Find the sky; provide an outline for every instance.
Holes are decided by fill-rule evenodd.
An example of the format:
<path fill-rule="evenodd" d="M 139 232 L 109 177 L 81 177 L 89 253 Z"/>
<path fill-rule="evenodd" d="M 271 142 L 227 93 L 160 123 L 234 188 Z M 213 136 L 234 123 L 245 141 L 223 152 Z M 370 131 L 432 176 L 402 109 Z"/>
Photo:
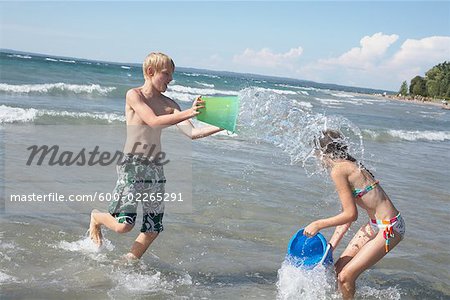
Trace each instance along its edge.
<path fill-rule="evenodd" d="M 170 55 L 178 66 L 286 77 L 320 82 L 398 91 L 402 82 L 423 74 L 433 66 L 444 61 L 450 61 L 450 1 L 444 1 L 293 1 L 287 2 L 231 1 L 125 2 L 121 1 L 105 2 L 80 1 L 76 2 L 53 1 L 49 2 L 2 2 L 0 4 L 0 48 L 55 55 L 127 63 L 141 63 L 149 52 L 160 51 Z"/>

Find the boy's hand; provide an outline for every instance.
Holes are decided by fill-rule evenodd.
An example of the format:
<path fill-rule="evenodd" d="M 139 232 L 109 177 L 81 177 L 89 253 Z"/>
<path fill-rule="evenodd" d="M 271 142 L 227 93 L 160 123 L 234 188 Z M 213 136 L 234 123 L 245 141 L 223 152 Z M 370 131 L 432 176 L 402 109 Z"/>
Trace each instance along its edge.
<path fill-rule="evenodd" d="M 205 107 L 204 102 L 201 98 L 201 96 L 200 96 L 196 98 L 196 99 L 193 103 L 191 110 L 192 110 L 192 115 L 193 117 L 201 113 L 198 110 Z"/>

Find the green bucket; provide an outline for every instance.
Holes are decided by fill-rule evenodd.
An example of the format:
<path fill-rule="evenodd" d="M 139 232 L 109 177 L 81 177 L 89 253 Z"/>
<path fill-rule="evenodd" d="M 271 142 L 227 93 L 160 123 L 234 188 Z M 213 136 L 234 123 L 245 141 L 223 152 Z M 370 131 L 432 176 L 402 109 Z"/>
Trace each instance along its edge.
<path fill-rule="evenodd" d="M 236 123 L 238 114 L 239 106 L 239 101 L 237 96 L 229 96 L 227 97 L 202 97 L 202 99 L 205 103 L 205 108 L 199 109 L 200 114 L 196 116 L 198 120 L 227 130 L 233 132 L 235 132 Z"/>

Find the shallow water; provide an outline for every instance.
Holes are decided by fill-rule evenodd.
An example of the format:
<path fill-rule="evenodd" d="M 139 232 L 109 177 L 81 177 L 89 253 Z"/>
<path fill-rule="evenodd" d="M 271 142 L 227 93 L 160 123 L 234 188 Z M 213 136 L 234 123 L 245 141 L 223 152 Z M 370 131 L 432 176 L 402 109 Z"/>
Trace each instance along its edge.
<path fill-rule="evenodd" d="M 192 195 L 191 211 L 178 212 L 176 207 L 167 208 L 164 218 L 165 229 L 138 264 L 120 261 L 138 233 L 138 229 L 122 235 L 105 230 L 106 244 L 98 252 L 86 236 L 89 220 L 88 210 L 67 214 L 61 213 L 46 215 L 38 211 L 14 215 L 6 211 L 0 215 L 0 299 L 125 299 L 249 299 L 338 299 L 332 277 L 318 273 L 316 277 L 283 264 L 289 238 L 301 227 L 318 218 L 328 217 L 338 212 L 340 205 L 330 180 L 310 157 L 310 138 L 325 126 L 338 126 L 350 135 L 354 153 L 372 170 L 405 218 L 407 234 L 401 244 L 370 270 L 362 274 L 358 282 L 357 299 L 450 299 L 448 267 L 450 263 L 447 248 L 449 240 L 446 230 L 449 226 L 448 150 L 450 145 L 450 114 L 438 108 L 388 101 L 383 98 L 297 85 L 290 82 L 256 82 L 249 79 L 226 78 L 220 75 L 185 72 L 177 75 L 172 93 L 183 107 L 189 106 L 183 99 L 190 99 L 196 91 L 219 95 L 221 91 L 240 95 L 241 113 L 237 133 L 233 135 L 221 134 L 207 139 L 195 141 L 185 155 L 191 163 Z M 92 92 L 86 91 L 88 84 L 79 78 L 61 78 L 66 83 L 82 85 L 82 92 L 57 89 L 50 92 L 23 92 L 23 85 L 18 92 L 0 91 L 1 155 L 14 158 L 14 153 L 5 153 L 10 144 L 27 144 L 26 135 L 4 141 L 8 126 L 46 126 L 50 124 L 123 125 L 123 103 L 118 94 L 127 86 L 117 84 L 127 77 L 130 85 L 137 82 L 133 69 L 119 68 L 104 73 L 82 69 L 101 86 Z M 25 188 L 22 183 L 8 181 L 8 174 L 0 173 L 3 191 Z M 36 83 L 36 78 L 11 78 L 1 80 L 10 85 Z M 361 211 L 358 219 L 344 239 L 343 245 L 367 218 Z M 58 68 L 54 73 L 42 74 L 39 83 L 50 83 L 63 72 Z M 106 191 L 112 191 L 116 175 L 109 173 L 108 179 L 101 182 Z M 0 167 L 9 171 L 14 162 L 2 159 Z M 89 205 L 105 211 L 108 204 L 95 202 Z M 170 141 L 163 147 L 176 149 L 179 145 Z M 117 88 L 102 96 L 101 89 L 107 87 Z M 86 135 L 86 144 L 94 142 L 92 133 Z M 342 244 L 334 253 L 336 258 L 343 249 Z M 324 230 L 324 235 L 329 238 L 332 230 Z M 82 187 L 72 183 L 71 188 Z"/>

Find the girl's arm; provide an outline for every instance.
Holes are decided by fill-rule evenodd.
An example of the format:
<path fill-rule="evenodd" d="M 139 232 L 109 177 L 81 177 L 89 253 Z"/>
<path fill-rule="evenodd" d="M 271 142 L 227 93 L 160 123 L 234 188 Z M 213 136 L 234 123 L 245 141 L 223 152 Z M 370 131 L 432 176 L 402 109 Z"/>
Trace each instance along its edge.
<path fill-rule="evenodd" d="M 343 225 L 340 225 L 336 227 L 335 231 L 329 241 L 330 244 L 333 250 L 338 246 L 343 237 L 350 227 L 352 223 L 350 222 Z"/>
<path fill-rule="evenodd" d="M 351 223 L 357 219 L 357 210 L 352 191 L 348 177 L 347 171 L 345 167 L 335 167 L 331 172 L 331 177 L 334 182 L 342 207 L 342 212 L 335 216 L 329 218 L 317 220 L 308 225 L 304 230 L 304 234 L 309 237 L 313 236 L 322 229 L 346 224 L 347 223 Z"/>

